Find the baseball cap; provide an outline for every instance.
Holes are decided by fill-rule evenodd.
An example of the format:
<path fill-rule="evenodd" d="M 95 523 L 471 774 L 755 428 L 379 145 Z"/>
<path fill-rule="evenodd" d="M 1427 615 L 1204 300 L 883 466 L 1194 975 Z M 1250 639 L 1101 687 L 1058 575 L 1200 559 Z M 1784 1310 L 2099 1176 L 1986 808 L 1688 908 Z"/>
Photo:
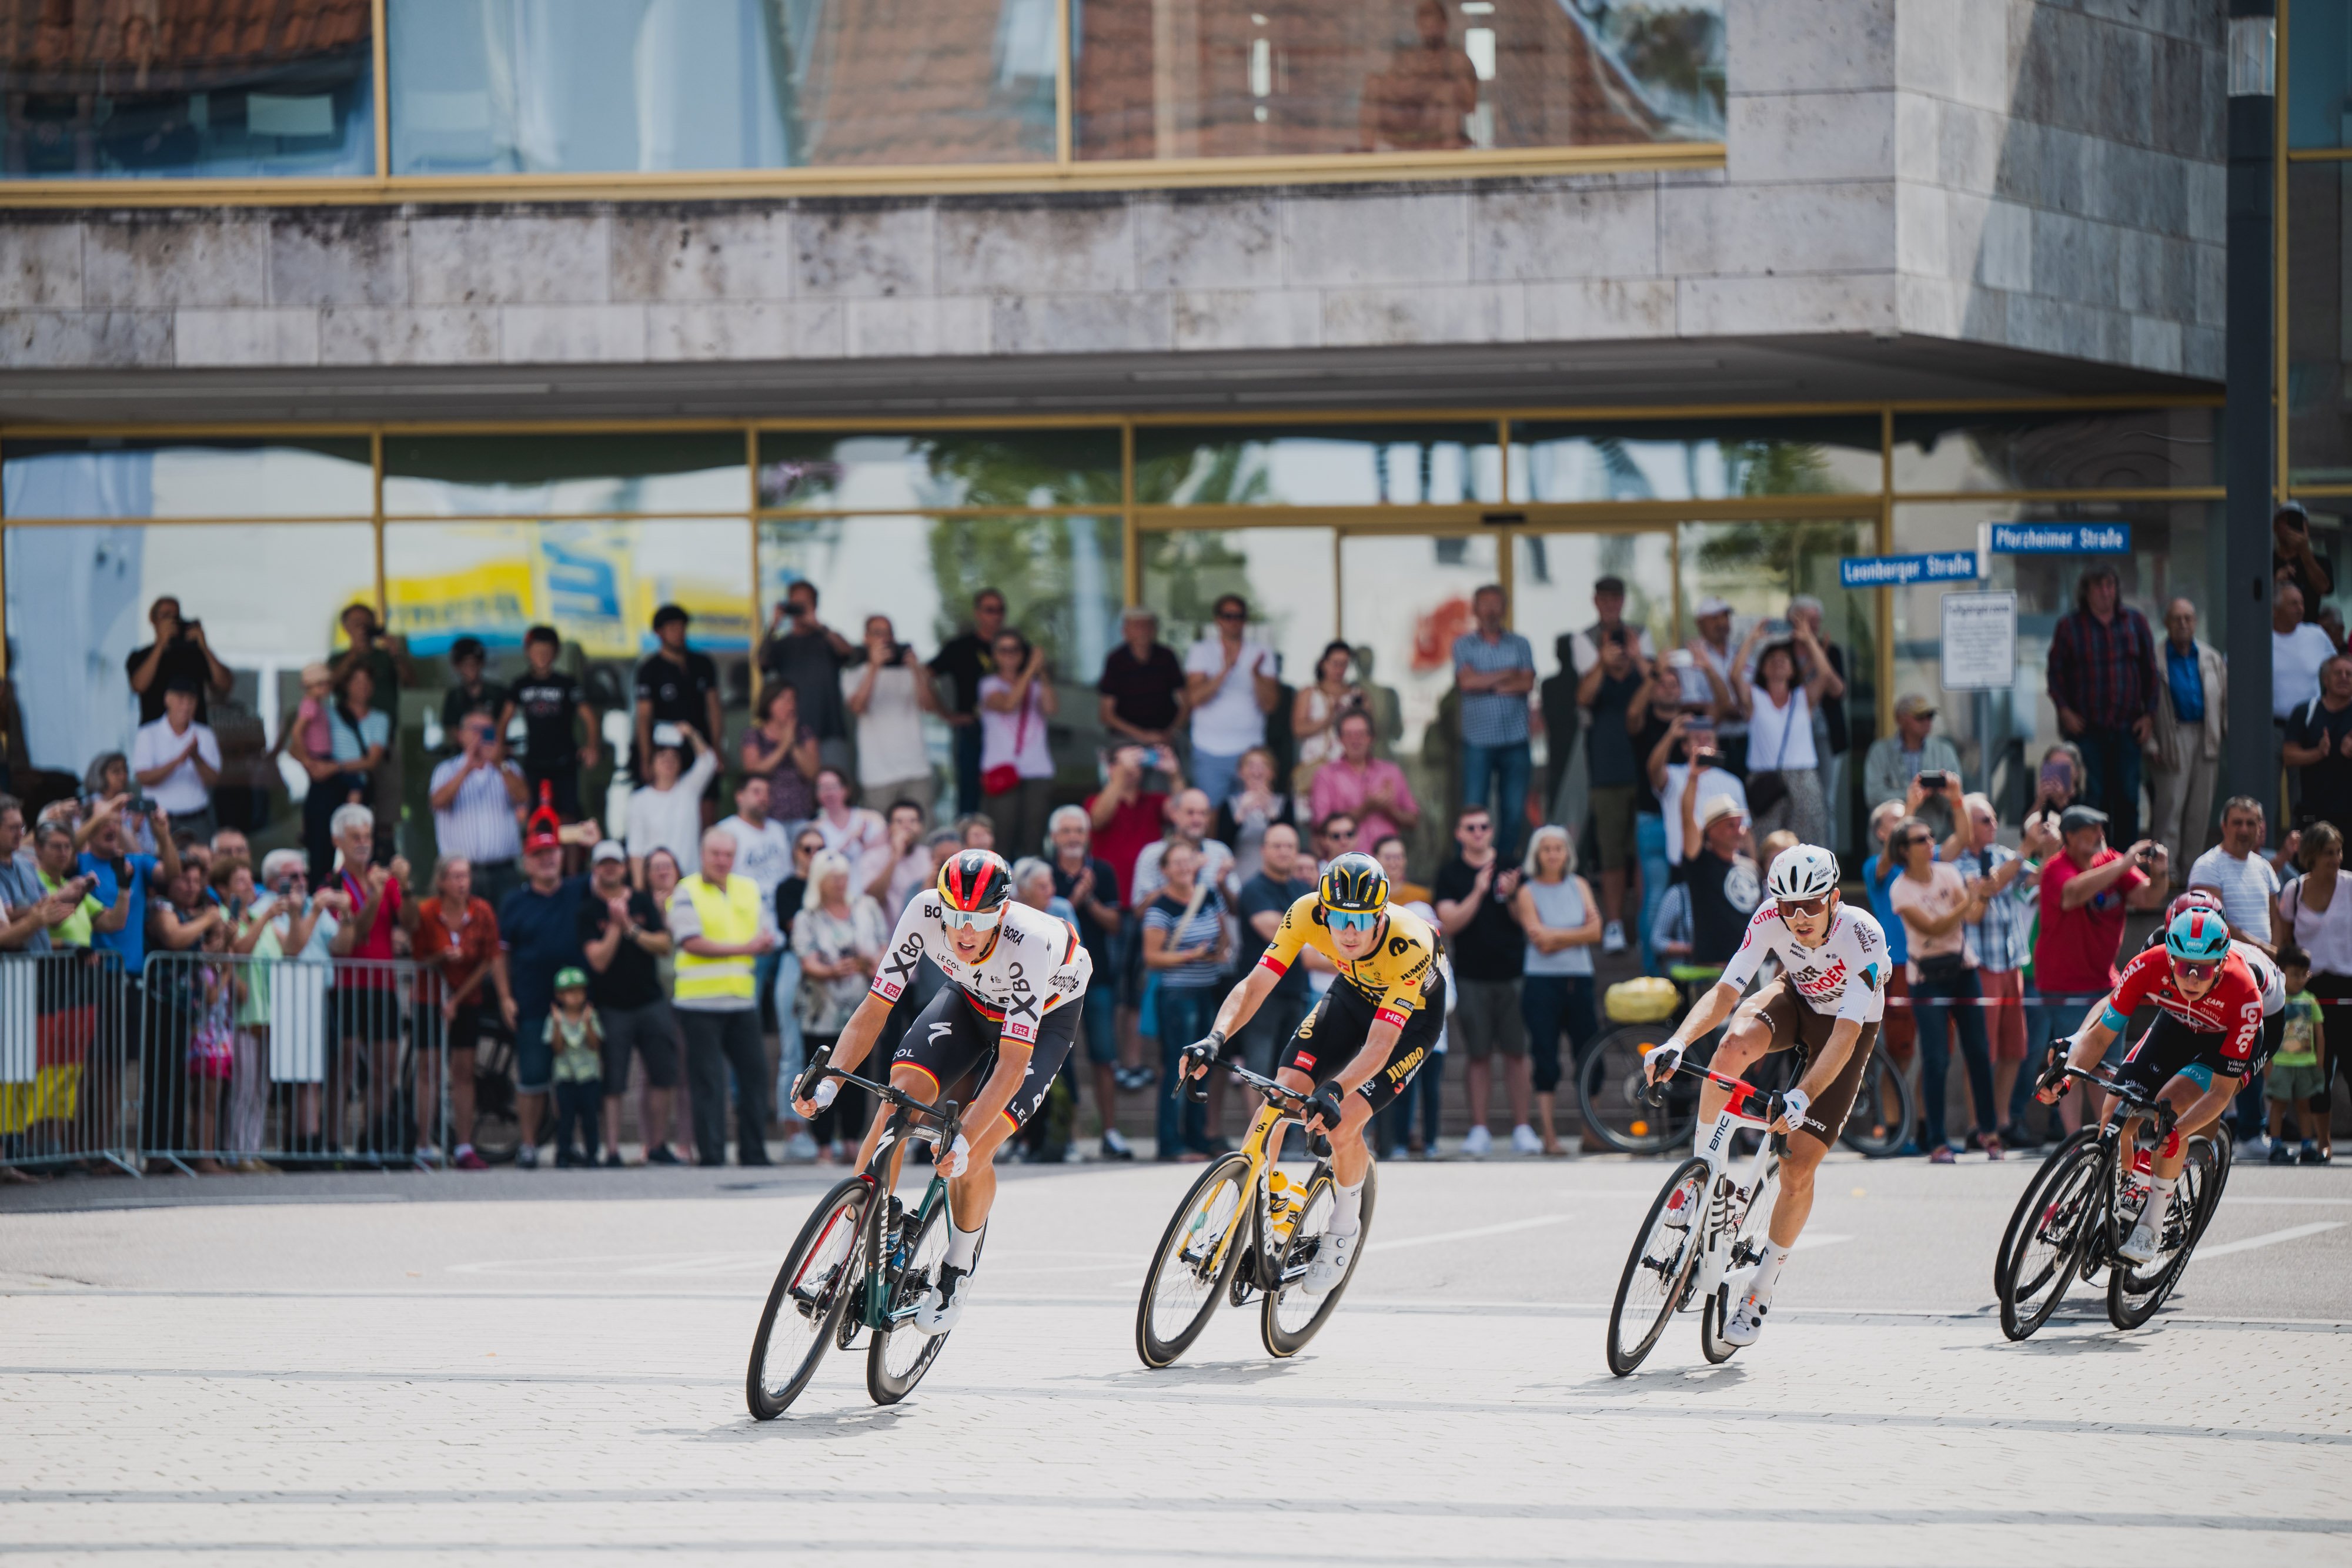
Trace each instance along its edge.
<path fill-rule="evenodd" d="M 1708 595 L 1700 599 L 1695 607 L 1694 613 L 1696 619 L 1731 613 L 1732 607 L 1726 600 L 1715 595 Z"/>
<path fill-rule="evenodd" d="M 1744 814 L 1738 801 L 1728 794 L 1718 794 L 1710 797 L 1704 802 L 1699 816 L 1699 824 L 1702 831 L 1719 819 L 1726 817 L 1739 817 Z"/>
<path fill-rule="evenodd" d="M 588 983 L 584 970 L 576 966 L 568 966 L 556 972 L 551 988 L 558 991 L 576 988 L 584 988 Z"/>
<path fill-rule="evenodd" d="M 1936 706 L 1927 697 L 1918 693 L 1902 695 L 1895 703 L 1894 711 L 1896 717 L 1933 717 L 1937 711 Z"/>
<path fill-rule="evenodd" d="M 526 853 L 562 848 L 562 840 L 559 832 L 543 822 L 534 822 L 524 841 L 523 849 Z"/>
<path fill-rule="evenodd" d="M 608 862 L 625 862 L 627 857 L 625 847 L 618 839 L 604 839 L 598 841 L 592 852 L 591 858 L 592 863 L 601 863 Z"/>
<path fill-rule="evenodd" d="M 2062 834 L 2070 834 L 2092 827 L 2105 828 L 2110 821 L 2108 814 L 2093 807 L 2079 804 L 2067 807 L 2061 815 L 2059 824 Z"/>

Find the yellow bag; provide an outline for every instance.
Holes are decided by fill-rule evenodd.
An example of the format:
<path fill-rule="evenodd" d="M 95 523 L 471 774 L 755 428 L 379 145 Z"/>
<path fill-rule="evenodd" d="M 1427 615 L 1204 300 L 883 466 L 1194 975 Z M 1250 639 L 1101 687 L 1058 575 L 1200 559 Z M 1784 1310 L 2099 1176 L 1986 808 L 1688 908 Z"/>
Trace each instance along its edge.
<path fill-rule="evenodd" d="M 1605 992 L 1604 1009 L 1609 1019 L 1616 1023 L 1660 1022 L 1672 1017 L 1681 1003 L 1679 989 L 1669 980 L 1662 977 L 1647 975 L 1610 986 Z"/>

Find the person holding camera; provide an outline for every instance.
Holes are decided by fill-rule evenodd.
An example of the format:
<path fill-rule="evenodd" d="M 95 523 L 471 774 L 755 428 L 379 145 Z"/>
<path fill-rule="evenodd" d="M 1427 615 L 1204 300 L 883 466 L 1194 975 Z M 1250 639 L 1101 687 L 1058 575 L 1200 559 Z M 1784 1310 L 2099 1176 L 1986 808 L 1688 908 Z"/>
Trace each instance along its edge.
<path fill-rule="evenodd" d="M 633 776 L 641 786 L 651 777 L 656 748 L 682 746 L 682 739 L 660 740 L 655 734 L 656 727 L 676 727 L 697 733 L 709 747 L 717 747 L 723 735 L 720 678 L 714 660 L 688 647 L 688 612 L 672 601 L 656 608 L 651 624 L 658 643 L 656 652 L 639 664 L 635 678 L 634 747 L 629 762 Z M 680 863 L 691 861 L 693 845 L 688 843 Z"/>
<path fill-rule="evenodd" d="M 1929 785 L 1918 808 L 1938 840 L 1950 836 L 1956 826 L 1944 780 L 1959 779 L 1962 762 L 1951 741 L 1931 732 L 1937 710 L 1927 697 L 1913 693 L 1900 695 L 1894 706 L 1895 731 L 1874 741 L 1864 761 L 1865 800 L 1871 809 L 1894 801 L 1912 810 L 1910 785 L 1924 775 L 1929 776 Z"/>
<path fill-rule="evenodd" d="M 936 802 L 937 787 L 922 730 L 922 716 L 940 714 L 936 685 L 909 644 L 899 643 L 889 617 L 876 613 L 866 618 L 863 667 L 845 668 L 838 676 L 845 704 L 856 721 L 857 770 L 862 803 L 885 812 L 900 800 L 915 801 L 927 816 Z"/>
<path fill-rule="evenodd" d="M 2057 1021 L 2047 1038 L 2063 1038 L 2083 1009 L 2113 989 L 2116 982 L 2116 958 L 2128 913 L 2161 910 L 2171 890 L 2168 857 L 2162 846 L 2142 839 L 2122 852 L 2106 845 L 2107 814 L 2088 805 L 2072 805 L 2058 819 L 2060 852 L 2044 862 L 2040 873 L 2041 923 L 2032 951 L 2035 987 Z"/>
<path fill-rule="evenodd" d="M 194 719 L 207 721 L 209 698 L 229 695 L 234 678 L 210 649 L 201 621 L 183 621 L 180 601 L 169 595 L 155 599 L 148 614 L 155 640 L 128 655 L 125 667 L 131 688 L 139 698 L 141 725 L 152 724 L 164 716 L 166 693 L 176 684 L 184 682 L 195 695 Z"/>
<path fill-rule="evenodd" d="M 777 604 L 756 657 L 764 683 L 790 685 L 799 695 L 799 716 L 803 727 L 817 737 L 822 765 L 848 769 L 851 760 L 842 675 L 859 650 L 817 617 L 818 589 L 806 580 L 792 582 L 783 602 Z"/>

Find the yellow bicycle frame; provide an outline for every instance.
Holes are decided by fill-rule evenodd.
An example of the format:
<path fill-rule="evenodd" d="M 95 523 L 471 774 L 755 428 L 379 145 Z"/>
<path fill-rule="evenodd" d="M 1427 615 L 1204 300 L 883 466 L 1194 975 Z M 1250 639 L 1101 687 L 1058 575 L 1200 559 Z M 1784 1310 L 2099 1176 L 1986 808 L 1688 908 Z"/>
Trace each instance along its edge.
<path fill-rule="evenodd" d="M 1268 1166 L 1272 1164 L 1272 1150 L 1286 1118 L 1271 1102 L 1260 1106 L 1239 1151 L 1247 1162 L 1247 1180 L 1244 1207 L 1236 1213 L 1236 1220 L 1247 1213 L 1249 1204 L 1259 1204 L 1263 1211 L 1273 1207 L 1266 1196 Z M 1300 1188 L 1299 1197 L 1289 1204 L 1286 1215 L 1280 1219 L 1266 1212 L 1264 1224 L 1272 1246 L 1286 1244 L 1289 1226 L 1303 1208 L 1304 1192 Z M 1229 1226 L 1221 1237 L 1206 1273 L 1212 1281 L 1222 1277 L 1227 1253 L 1241 1225 Z"/>

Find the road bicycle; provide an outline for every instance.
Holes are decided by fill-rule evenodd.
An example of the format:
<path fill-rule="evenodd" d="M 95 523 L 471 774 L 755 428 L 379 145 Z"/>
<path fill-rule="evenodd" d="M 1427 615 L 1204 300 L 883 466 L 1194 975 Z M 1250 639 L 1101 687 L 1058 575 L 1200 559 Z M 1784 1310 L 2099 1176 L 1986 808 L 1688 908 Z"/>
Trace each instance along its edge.
<path fill-rule="evenodd" d="M 948 1335 L 924 1335 L 911 1322 L 946 1254 L 950 1222 L 946 1179 L 936 1167 L 919 1205 L 909 1213 L 892 1190 L 906 1146 L 919 1142 L 951 1149 L 960 1130 L 960 1109 L 953 1101 L 929 1104 L 893 1086 L 827 1066 L 820 1059 L 803 1074 L 793 1093 L 805 1099 L 825 1077 L 863 1088 L 896 1108 L 866 1169 L 832 1187 L 802 1228 L 769 1294 L 753 1342 L 747 1373 L 746 1397 L 751 1414 L 761 1422 L 778 1417 L 805 1388 L 829 1345 L 848 1352 L 861 1329 L 871 1333 L 866 1370 L 868 1394 L 877 1405 L 894 1405 L 913 1390 L 944 1347 Z"/>
<path fill-rule="evenodd" d="M 1708 1363 L 1721 1364 L 1738 1348 L 1723 1336 L 1729 1318 L 1762 1256 L 1779 1187 L 1780 1165 L 1786 1152 L 1786 1135 L 1768 1132 L 1785 1109 L 1781 1093 L 1685 1061 L 1664 1082 L 1648 1087 L 1647 1093 L 1664 1102 L 1677 1079 L 1710 1082 L 1729 1092 L 1727 1119 L 1701 1148 L 1676 1166 L 1654 1200 L 1617 1287 L 1608 1326 L 1606 1354 L 1610 1371 L 1621 1377 L 1634 1372 L 1653 1350 L 1675 1313 L 1699 1306 L 1701 1351 Z M 1764 1131 L 1742 1174 L 1733 1170 L 1735 1135 L 1739 1127 Z"/>
<path fill-rule="evenodd" d="M 2003 1333 L 2012 1341 L 2023 1341 L 2050 1319 L 2077 1277 L 2092 1283 L 2105 1270 L 2108 1319 L 2119 1329 L 2135 1329 L 2149 1320 L 2170 1294 L 2218 1205 L 2233 1157 L 2228 1133 L 2191 1138 L 2155 1256 L 2137 1264 L 2119 1256 L 2147 1199 L 2147 1174 L 2137 1167 L 2137 1152 L 2161 1142 L 2174 1127 L 2174 1110 L 2152 1094 L 2072 1065 L 2063 1068 L 2063 1080 L 2100 1088 L 2115 1095 L 2119 1105 L 2100 1127 L 2085 1127 L 2061 1143 L 2025 1190 L 2004 1232 L 1994 1267 Z M 2137 1134 L 2142 1123 L 2150 1124 L 2145 1142 Z"/>
<path fill-rule="evenodd" d="M 1240 1148 L 1212 1162 L 1192 1186 L 1162 1234 L 1142 1288 L 1136 1324 L 1136 1349 L 1145 1366 L 1158 1370 L 1173 1364 L 1198 1338 L 1221 1301 L 1244 1307 L 1254 1294 L 1262 1298 L 1261 1339 L 1269 1355 L 1286 1359 L 1305 1347 L 1335 1311 L 1361 1258 L 1373 1217 L 1377 1180 L 1370 1172 L 1362 1197 L 1358 1245 L 1342 1279 L 1319 1298 L 1304 1291 L 1303 1277 L 1327 1239 L 1336 1197 L 1326 1139 L 1311 1140 L 1318 1162 L 1302 1184 L 1275 1166 L 1286 1125 L 1299 1119 L 1307 1096 L 1236 1065 L 1229 1071 L 1265 1098 Z"/>
<path fill-rule="evenodd" d="M 1651 1099 L 1643 1059 L 1671 1036 L 1673 1021 L 1624 1025 L 1597 1039 L 1580 1060 L 1577 1071 L 1578 1098 L 1586 1122 L 1611 1149 L 1633 1155 L 1656 1155 L 1688 1145 L 1695 1128 L 1699 1091 L 1696 1084 L 1675 1084 L 1661 1101 Z M 1883 1051 L 1874 1050 L 1865 1065 L 1841 1142 L 1866 1157 L 1880 1158 L 1897 1154 L 1908 1140 L 1916 1119 L 1916 1094 L 1905 1075 Z M 1753 1064 L 1751 1081 L 1769 1092 L 1793 1086 L 1801 1065 L 1796 1051 L 1773 1053 Z"/>

